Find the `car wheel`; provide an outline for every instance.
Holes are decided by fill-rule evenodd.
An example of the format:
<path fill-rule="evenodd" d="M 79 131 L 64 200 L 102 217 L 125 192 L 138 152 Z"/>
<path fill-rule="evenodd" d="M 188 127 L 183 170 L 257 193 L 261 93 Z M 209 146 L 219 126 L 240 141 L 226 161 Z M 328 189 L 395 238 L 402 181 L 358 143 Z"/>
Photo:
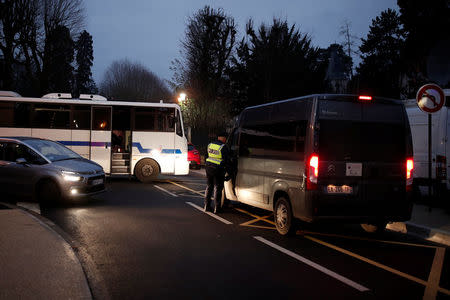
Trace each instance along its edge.
<path fill-rule="evenodd" d="M 364 223 L 360 224 L 363 230 L 369 233 L 383 233 L 386 228 L 387 222 L 383 221 L 380 221 L 373 224 Z"/>
<path fill-rule="evenodd" d="M 159 166 L 158 165 L 154 160 L 150 159 L 143 159 L 136 164 L 135 169 L 135 174 L 139 181 L 144 182 L 149 182 L 153 180 L 157 177 L 160 172 Z"/>
<path fill-rule="evenodd" d="M 290 236 L 295 234 L 296 230 L 295 221 L 293 217 L 291 206 L 288 200 L 284 197 L 279 197 L 276 201 L 274 212 L 275 223 L 277 231 L 282 235 L 288 235 Z"/>
<path fill-rule="evenodd" d="M 46 180 L 40 184 L 39 185 L 37 190 L 39 203 L 44 206 L 49 206 L 47 205 L 55 204 L 61 200 L 61 192 L 58 186 L 54 181 L 50 180 Z"/>

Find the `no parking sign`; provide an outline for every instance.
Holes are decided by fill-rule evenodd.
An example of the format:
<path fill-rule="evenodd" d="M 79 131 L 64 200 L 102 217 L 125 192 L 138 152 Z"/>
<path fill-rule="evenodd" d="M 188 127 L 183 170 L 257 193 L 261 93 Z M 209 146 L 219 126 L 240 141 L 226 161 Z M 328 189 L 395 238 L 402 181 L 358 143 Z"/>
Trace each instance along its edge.
<path fill-rule="evenodd" d="M 417 105 L 423 112 L 428 113 L 428 195 L 430 200 L 431 201 L 432 191 L 432 114 L 440 110 L 444 104 L 445 100 L 445 96 L 443 91 L 438 85 L 434 84 L 426 84 L 419 89 L 416 96 Z M 431 203 L 430 201 L 430 208 L 431 210 Z"/>
<path fill-rule="evenodd" d="M 416 98 L 417 104 L 419 108 L 423 111 L 427 113 L 434 113 L 440 110 L 444 104 L 445 100 L 445 96 L 443 91 L 438 85 L 434 84 L 427 84 L 422 86 L 417 93 Z"/>

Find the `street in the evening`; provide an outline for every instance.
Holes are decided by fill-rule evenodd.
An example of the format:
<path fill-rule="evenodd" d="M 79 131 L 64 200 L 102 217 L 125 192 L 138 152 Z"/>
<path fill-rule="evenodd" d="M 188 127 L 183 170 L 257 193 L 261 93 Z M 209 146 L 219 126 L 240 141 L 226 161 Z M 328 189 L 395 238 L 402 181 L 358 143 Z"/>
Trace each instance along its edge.
<path fill-rule="evenodd" d="M 393 231 L 377 234 L 367 234 L 357 225 L 302 226 L 295 237 L 283 237 L 276 232 L 271 213 L 236 203 L 219 214 L 204 213 L 202 209 L 205 178 L 197 171 L 188 176 L 164 177 L 152 183 L 144 184 L 125 178 L 110 178 L 107 188 L 107 192 L 81 203 L 47 208 L 33 209 L 55 224 L 53 228 L 70 243 L 82 265 L 93 297 L 97 299 L 149 298 L 222 299 L 288 298 L 395 299 L 447 298 L 450 294 L 450 251 L 444 246 Z"/>

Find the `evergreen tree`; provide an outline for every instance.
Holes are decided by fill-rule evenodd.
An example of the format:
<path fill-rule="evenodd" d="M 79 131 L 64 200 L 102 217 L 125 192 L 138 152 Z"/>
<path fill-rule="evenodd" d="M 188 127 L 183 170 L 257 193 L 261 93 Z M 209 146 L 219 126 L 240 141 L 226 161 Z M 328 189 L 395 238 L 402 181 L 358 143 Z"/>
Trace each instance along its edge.
<path fill-rule="evenodd" d="M 44 93 L 55 92 L 71 92 L 73 85 L 73 69 L 72 64 L 74 56 L 74 43 L 70 35 L 69 29 L 65 26 L 57 26 L 54 30 L 50 31 L 46 39 L 45 44 L 43 70 L 42 86 Z"/>
<path fill-rule="evenodd" d="M 402 69 L 401 52 L 404 46 L 405 32 L 401 24 L 399 15 L 392 8 L 384 11 L 372 21 L 369 32 L 366 39 L 362 39 L 362 44 L 359 49 L 360 49 L 362 61 L 360 65 L 357 69 L 359 84 L 359 91 L 369 93 L 375 95 L 396 98 L 400 98 Z"/>
<path fill-rule="evenodd" d="M 274 19 L 273 24 L 269 26 L 262 24 L 256 32 L 251 19 L 246 25 L 246 36 L 241 41 L 237 49 L 237 54 L 233 60 L 233 67 L 230 71 L 232 90 L 236 91 L 235 114 L 244 107 L 307 94 L 320 92 L 326 89 L 325 76 L 326 68 L 328 63 L 326 58 L 318 48 L 312 46 L 310 37 L 296 29 L 294 25 L 290 27 L 286 21 Z"/>
<path fill-rule="evenodd" d="M 92 75 L 91 68 L 93 64 L 93 43 L 92 36 L 88 32 L 84 30 L 79 36 L 79 37 L 75 44 L 76 56 L 76 61 L 77 67 L 75 75 L 75 84 L 74 95 L 77 96 L 81 94 L 93 94 L 97 93 L 97 89 L 94 80 L 92 79 Z"/>
<path fill-rule="evenodd" d="M 407 91 L 408 97 L 413 97 L 421 85 L 430 81 L 428 71 L 428 60 L 431 50 L 443 41 L 448 45 L 450 40 L 450 2 L 447 0 L 435 0 L 431 1 L 419 0 L 397 0 L 397 3 L 400 8 L 400 18 L 407 34 L 402 56 L 405 63 L 405 71 L 408 79 L 407 86 Z M 444 59 L 445 53 L 440 60 L 443 65 L 448 65 L 449 59 Z M 443 48 L 447 48 L 444 44 Z"/>

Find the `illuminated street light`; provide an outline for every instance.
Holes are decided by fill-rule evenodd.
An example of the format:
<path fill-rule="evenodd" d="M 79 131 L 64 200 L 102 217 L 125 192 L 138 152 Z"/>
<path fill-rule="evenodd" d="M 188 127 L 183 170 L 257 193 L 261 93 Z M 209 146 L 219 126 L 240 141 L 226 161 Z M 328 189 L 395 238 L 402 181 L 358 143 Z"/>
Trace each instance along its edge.
<path fill-rule="evenodd" d="M 184 101 L 186 100 L 186 93 L 180 93 L 179 98 L 178 96 L 178 101 L 180 104 Z"/>

